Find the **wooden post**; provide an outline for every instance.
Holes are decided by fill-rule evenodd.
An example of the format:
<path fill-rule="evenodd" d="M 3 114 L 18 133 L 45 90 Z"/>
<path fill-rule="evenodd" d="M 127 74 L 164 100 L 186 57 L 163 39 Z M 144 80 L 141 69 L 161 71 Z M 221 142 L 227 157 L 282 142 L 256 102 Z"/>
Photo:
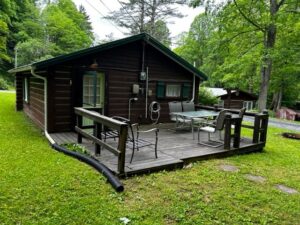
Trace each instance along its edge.
<path fill-rule="evenodd" d="M 254 123 L 253 138 L 253 143 L 258 143 L 259 139 L 260 129 L 260 122 L 261 124 L 260 115 L 258 114 L 255 115 Z"/>
<path fill-rule="evenodd" d="M 119 174 L 124 174 L 125 166 L 125 162 L 126 148 L 126 144 L 128 132 L 128 125 L 126 124 L 127 125 L 122 125 L 120 129 L 119 141 L 118 145 L 118 149 L 120 152 L 120 153 L 118 157 L 118 170 Z"/>
<path fill-rule="evenodd" d="M 102 140 L 102 125 L 98 123 L 95 123 L 95 127 L 94 130 L 95 128 L 94 134 L 98 139 Z M 95 143 L 95 155 L 100 155 L 101 151 L 101 146 L 99 144 Z"/>
<path fill-rule="evenodd" d="M 239 118 L 235 118 L 234 134 L 234 138 L 233 145 L 234 148 L 238 148 L 240 147 L 240 143 L 241 129 L 242 118 L 238 117 Z"/>
<path fill-rule="evenodd" d="M 268 121 L 268 111 L 266 110 L 263 111 L 264 116 L 261 123 L 261 128 L 260 141 L 262 142 L 266 142 L 267 135 Z"/>
<path fill-rule="evenodd" d="M 231 115 L 228 113 L 226 113 L 225 116 L 225 126 L 224 143 L 224 149 L 230 150 L 231 138 Z"/>
<path fill-rule="evenodd" d="M 82 116 L 78 115 L 77 114 L 76 119 L 77 127 L 82 128 Z M 79 144 L 82 143 L 82 136 L 79 132 L 77 135 L 77 141 Z"/>

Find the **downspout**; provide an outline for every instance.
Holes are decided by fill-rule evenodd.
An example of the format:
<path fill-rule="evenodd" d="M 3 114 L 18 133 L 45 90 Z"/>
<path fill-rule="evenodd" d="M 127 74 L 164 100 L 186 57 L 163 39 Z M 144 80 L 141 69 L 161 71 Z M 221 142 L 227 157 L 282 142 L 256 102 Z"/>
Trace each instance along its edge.
<path fill-rule="evenodd" d="M 194 102 L 195 96 L 195 74 L 193 74 L 193 87 L 192 100 L 191 98 L 190 102 Z"/>
<path fill-rule="evenodd" d="M 51 144 L 51 145 L 55 144 L 55 142 L 51 137 L 48 132 L 48 125 L 47 127 L 48 121 L 48 106 L 47 101 L 48 97 L 47 86 L 47 78 L 41 76 L 35 73 L 34 69 L 35 68 L 31 67 L 31 74 L 35 77 L 44 81 L 44 133 L 46 137 L 49 141 Z"/>
<path fill-rule="evenodd" d="M 191 98 L 190 102 L 194 102 L 195 96 L 195 74 L 193 74 L 193 87 L 192 100 Z M 194 60 L 194 65 L 192 66 L 196 67 L 196 63 Z"/>
<path fill-rule="evenodd" d="M 149 80 L 148 75 L 148 66 L 146 69 L 146 88 L 144 89 L 146 89 L 145 93 L 146 91 L 145 102 L 145 117 L 147 120 L 148 116 L 148 87 L 149 89 L 148 84 Z"/>

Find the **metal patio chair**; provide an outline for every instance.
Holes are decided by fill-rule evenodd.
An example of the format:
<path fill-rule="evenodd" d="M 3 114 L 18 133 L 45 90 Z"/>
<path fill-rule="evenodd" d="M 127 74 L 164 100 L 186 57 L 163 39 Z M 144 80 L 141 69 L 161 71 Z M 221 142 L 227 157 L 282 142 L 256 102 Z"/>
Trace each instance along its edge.
<path fill-rule="evenodd" d="M 191 128 L 191 120 L 189 119 L 184 118 L 183 116 L 171 114 L 174 113 L 179 112 L 183 112 L 182 104 L 183 103 L 174 101 L 175 102 L 169 102 L 168 105 L 169 103 L 170 120 L 174 122 L 176 122 L 175 129 L 176 130 L 181 128 L 185 128 L 187 127 Z"/>
<path fill-rule="evenodd" d="M 194 102 L 185 101 L 183 102 L 182 103 L 182 107 L 184 112 L 193 111 L 197 111 L 195 110 L 195 106 Z"/>
<path fill-rule="evenodd" d="M 208 124 L 203 123 L 204 126 L 198 128 L 198 144 L 200 144 L 211 147 L 219 147 L 223 145 L 224 143 L 224 142 L 220 140 L 221 141 L 215 140 L 211 140 L 211 139 L 210 135 L 217 132 L 221 132 L 223 129 L 224 128 L 225 116 L 227 112 L 227 110 L 222 110 L 219 114 L 216 120 L 216 122 L 215 124 L 211 123 L 206 123 Z M 217 143 L 217 145 L 213 145 L 208 143 L 202 142 L 200 140 L 200 132 L 202 131 L 208 133 L 208 142 L 212 142 Z"/>
<path fill-rule="evenodd" d="M 147 130 L 140 130 L 139 124 L 135 123 L 136 124 L 132 124 L 130 129 L 132 130 L 132 141 L 127 143 L 129 148 L 130 146 L 132 149 L 132 153 L 130 163 L 132 163 L 135 151 L 135 149 L 138 151 L 142 148 L 151 146 L 154 147 L 155 154 L 155 158 L 158 158 L 157 152 L 158 138 L 158 134 L 159 130 L 158 128 L 154 128 Z M 149 133 L 154 133 L 154 141 L 150 141 L 149 139 L 142 139 L 141 136 L 142 134 L 146 134 Z M 136 136 L 133 135 L 136 133 Z"/>
<path fill-rule="evenodd" d="M 145 147 L 150 146 L 154 146 L 155 153 L 155 157 L 158 158 L 157 153 L 158 134 L 159 130 L 158 128 L 154 128 L 147 130 L 140 130 L 138 122 L 133 124 L 129 119 L 123 117 L 117 116 L 113 116 L 112 118 L 125 123 L 128 125 L 128 133 L 126 145 L 130 148 L 132 149 L 132 153 L 130 163 L 132 163 L 135 151 L 135 150 L 139 151 L 139 149 Z M 103 133 L 104 140 L 105 140 L 109 138 L 114 138 L 114 139 L 119 137 L 119 135 L 118 131 L 113 130 L 109 130 L 104 132 Z M 152 132 L 155 134 L 154 139 L 156 141 L 152 142 L 141 138 L 142 133 L 143 134 L 150 133 Z"/>

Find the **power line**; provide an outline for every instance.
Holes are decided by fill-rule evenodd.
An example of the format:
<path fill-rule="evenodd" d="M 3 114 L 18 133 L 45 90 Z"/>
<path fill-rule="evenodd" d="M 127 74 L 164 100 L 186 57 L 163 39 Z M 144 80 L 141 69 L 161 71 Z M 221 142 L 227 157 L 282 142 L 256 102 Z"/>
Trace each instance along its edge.
<path fill-rule="evenodd" d="M 99 0 L 106 9 L 110 12 L 112 12 L 112 10 L 101 0 Z"/>
<path fill-rule="evenodd" d="M 86 1 L 88 5 L 89 5 L 97 12 L 103 17 L 106 17 L 96 8 L 87 0 Z M 123 31 L 122 31 L 114 24 L 109 20 L 105 19 L 120 32 L 123 34 Z"/>

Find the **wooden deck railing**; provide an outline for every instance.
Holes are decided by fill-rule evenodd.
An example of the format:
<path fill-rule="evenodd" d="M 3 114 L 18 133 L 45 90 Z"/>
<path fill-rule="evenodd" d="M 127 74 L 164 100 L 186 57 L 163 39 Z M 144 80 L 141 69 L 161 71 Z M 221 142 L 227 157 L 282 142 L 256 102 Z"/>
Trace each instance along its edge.
<path fill-rule="evenodd" d="M 238 117 L 234 117 L 230 114 L 238 114 L 239 110 L 232 109 L 228 109 L 216 107 L 197 105 L 196 108 L 201 109 L 213 110 L 216 111 L 227 110 L 229 114 L 226 115 L 225 120 L 224 148 L 229 150 L 231 147 L 231 142 L 233 139 L 233 147 L 238 149 L 240 145 L 241 129 L 242 127 L 247 128 L 253 130 L 252 143 L 255 144 L 263 143 L 264 146 L 266 142 L 268 123 L 269 116 L 267 110 L 266 110 L 261 113 L 245 112 L 245 116 L 253 117 L 254 119 L 253 125 L 248 125 L 242 124 L 242 119 Z M 232 135 L 232 125 L 234 125 L 234 130 Z"/>
<path fill-rule="evenodd" d="M 111 118 L 100 114 L 95 108 L 89 108 L 89 109 L 78 107 L 74 108 L 76 116 L 76 123 L 75 130 L 78 134 L 78 140 L 77 138 L 78 143 L 82 143 L 82 137 L 85 137 L 91 140 L 95 143 L 95 154 L 100 154 L 101 147 L 106 149 L 118 157 L 118 174 L 124 174 L 125 162 L 126 143 L 127 137 L 128 126 L 127 124 Z M 104 126 L 109 129 L 117 131 L 119 134 L 118 143 L 118 147 L 116 148 L 108 144 L 102 140 L 102 127 Z M 89 119 L 93 121 L 94 125 L 84 126 L 82 122 L 84 117 Z M 94 128 L 93 134 L 91 134 L 85 130 L 89 128 Z"/>

